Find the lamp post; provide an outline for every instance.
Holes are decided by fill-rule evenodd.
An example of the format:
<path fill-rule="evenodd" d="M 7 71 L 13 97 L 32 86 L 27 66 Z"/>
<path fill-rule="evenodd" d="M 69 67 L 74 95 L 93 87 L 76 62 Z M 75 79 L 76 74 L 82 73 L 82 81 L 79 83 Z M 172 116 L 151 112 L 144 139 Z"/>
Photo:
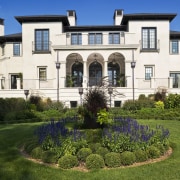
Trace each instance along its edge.
<path fill-rule="evenodd" d="M 59 73 L 60 65 L 61 65 L 59 61 L 59 51 L 57 51 L 57 60 L 56 64 L 57 74 L 57 102 L 59 102 Z"/>
<path fill-rule="evenodd" d="M 82 107 L 82 97 L 83 91 L 83 87 L 79 87 L 78 89 L 80 96 L 80 103 Z"/>
<path fill-rule="evenodd" d="M 110 108 L 111 106 L 111 97 L 113 92 L 113 88 L 111 87 L 108 88 L 108 93 L 110 96 Z"/>
<path fill-rule="evenodd" d="M 24 93 L 26 97 L 26 101 L 29 94 L 29 90 L 24 90 Z"/>
<path fill-rule="evenodd" d="M 134 86 L 134 69 L 136 65 L 136 62 L 134 60 L 134 50 L 132 50 L 132 60 L 131 64 L 132 72 L 132 83 L 133 97 L 133 104 L 135 99 Z"/>

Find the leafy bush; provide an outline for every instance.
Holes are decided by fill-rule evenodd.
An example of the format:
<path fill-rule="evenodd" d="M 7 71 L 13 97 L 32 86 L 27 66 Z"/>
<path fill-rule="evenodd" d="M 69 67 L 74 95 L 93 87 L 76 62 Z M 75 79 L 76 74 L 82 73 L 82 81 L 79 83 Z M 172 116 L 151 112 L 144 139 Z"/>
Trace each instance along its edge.
<path fill-rule="evenodd" d="M 113 123 L 112 115 L 105 109 L 101 109 L 99 110 L 101 111 L 97 112 L 97 122 L 101 125 L 109 125 Z"/>
<path fill-rule="evenodd" d="M 99 147 L 95 152 L 95 153 L 101 155 L 104 159 L 105 157 L 105 155 L 110 152 L 109 151 L 107 148 L 103 147 Z"/>
<path fill-rule="evenodd" d="M 148 159 L 148 155 L 147 155 L 146 151 L 139 149 L 140 150 L 136 150 L 134 153 L 136 158 L 136 162 L 143 162 L 147 160 Z"/>
<path fill-rule="evenodd" d="M 81 161 L 85 162 L 85 161 L 88 155 L 89 156 L 91 153 L 92 155 L 92 150 L 89 148 L 82 148 L 78 151 L 77 156 L 79 161 Z"/>
<path fill-rule="evenodd" d="M 105 164 L 109 167 L 119 167 L 121 164 L 121 158 L 119 153 L 111 152 L 109 154 L 108 152 L 105 156 Z"/>
<path fill-rule="evenodd" d="M 122 165 L 129 165 L 133 164 L 136 160 L 136 157 L 134 153 L 133 152 L 125 151 L 121 153 L 121 161 Z"/>
<path fill-rule="evenodd" d="M 93 153 L 95 153 L 98 149 L 100 146 L 101 148 L 101 144 L 99 143 L 90 143 L 89 146 Z"/>
<path fill-rule="evenodd" d="M 105 165 L 103 157 L 97 154 L 90 154 L 86 159 L 86 167 L 89 169 L 99 169 L 104 167 Z"/>
<path fill-rule="evenodd" d="M 178 94 L 169 94 L 166 98 L 164 104 L 165 102 L 165 108 L 169 109 L 172 108 L 180 108 L 180 95 Z"/>
<path fill-rule="evenodd" d="M 58 161 L 59 167 L 60 167 L 64 169 L 69 169 L 74 167 L 78 165 L 78 160 L 76 156 L 70 155 L 65 155 L 61 157 Z"/>
<path fill-rule="evenodd" d="M 44 151 L 42 154 L 42 161 L 46 163 L 56 163 L 57 161 L 57 157 L 55 152 L 49 151 Z"/>
<path fill-rule="evenodd" d="M 42 149 L 41 147 L 35 147 L 31 152 L 31 156 L 36 159 L 41 159 L 43 150 Z"/>
<path fill-rule="evenodd" d="M 156 147 L 152 145 L 147 148 L 147 152 L 148 158 L 152 158 L 151 159 L 160 157 L 160 150 Z"/>
<path fill-rule="evenodd" d="M 162 101 L 158 101 L 156 102 L 155 103 L 155 108 L 162 109 L 164 109 L 164 102 Z"/>

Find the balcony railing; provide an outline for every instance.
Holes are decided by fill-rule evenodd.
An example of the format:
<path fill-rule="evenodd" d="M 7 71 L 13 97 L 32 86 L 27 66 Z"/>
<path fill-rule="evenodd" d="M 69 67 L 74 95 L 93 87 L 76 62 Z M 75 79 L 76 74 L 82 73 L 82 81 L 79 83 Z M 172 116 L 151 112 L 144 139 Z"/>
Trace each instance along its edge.
<path fill-rule="evenodd" d="M 156 47 L 152 48 L 151 47 L 147 48 L 144 48 L 143 45 L 142 40 L 139 41 L 140 45 L 140 52 L 159 52 L 160 50 L 160 40 L 157 40 L 154 45 Z"/>
<path fill-rule="evenodd" d="M 52 45 L 51 41 L 45 42 L 37 42 L 33 41 L 32 44 L 32 52 L 35 53 L 50 53 L 51 51 L 51 43 Z"/>

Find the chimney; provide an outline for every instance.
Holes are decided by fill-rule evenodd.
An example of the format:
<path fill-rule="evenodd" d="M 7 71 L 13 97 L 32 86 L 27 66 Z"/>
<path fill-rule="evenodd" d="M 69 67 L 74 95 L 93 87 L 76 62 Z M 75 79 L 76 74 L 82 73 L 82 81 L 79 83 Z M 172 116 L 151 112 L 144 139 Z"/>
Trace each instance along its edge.
<path fill-rule="evenodd" d="M 0 36 L 4 36 L 4 19 L 1 19 L 0 17 Z"/>
<path fill-rule="evenodd" d="M 123 10 L 121 9 L 116 9 L 114 13 L 114 25 L 121 25 L 121 23 L 123 16 Z"/>
<path fill-rule="evenodd" d="M 70 24 L 70 26 L 76 26 L 76 22 L 77 18 L 76 15 L 76 11 L 74 10 L 68 10 L 67 12 L 68 20 Z"/>

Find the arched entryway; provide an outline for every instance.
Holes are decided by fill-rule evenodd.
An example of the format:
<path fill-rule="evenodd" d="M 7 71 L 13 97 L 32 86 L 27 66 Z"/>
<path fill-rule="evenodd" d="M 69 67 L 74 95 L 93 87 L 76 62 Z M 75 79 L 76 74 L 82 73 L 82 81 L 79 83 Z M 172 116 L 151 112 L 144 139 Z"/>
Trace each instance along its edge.
<path fill-rule="evenodd" d="M 124 87 L 125 85 L 125 69 L 124 56 L 122 54 L 118 53 L 114 53 L 112 54 L 111 54 L 108 60 L 108 80 L 110 85 L 113 86 L 120 87 Z"/>

